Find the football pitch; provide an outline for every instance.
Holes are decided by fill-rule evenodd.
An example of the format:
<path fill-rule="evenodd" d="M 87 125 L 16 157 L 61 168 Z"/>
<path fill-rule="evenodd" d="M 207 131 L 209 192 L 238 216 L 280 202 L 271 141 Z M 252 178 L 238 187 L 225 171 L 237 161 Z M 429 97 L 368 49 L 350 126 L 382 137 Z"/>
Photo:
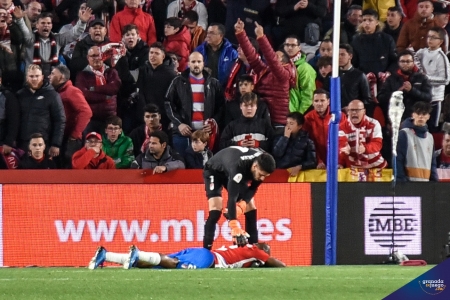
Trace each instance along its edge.
<path fill-rule="evenodd" d="M 260 268 L 250 269 L 214 269 L 192 270 L 163 270 L 107 268 L 92 270 L 81 268 L 0 268 L 0 299 L 128 299 L 267 299 L 279 300 L 284 299 L 381 299 L 430 269 L 434 266 L 418 267 L 402 267 L 395 265 L 381 265 L 379 266 L 329 266 L 291 267 L 279 269 Z"/>

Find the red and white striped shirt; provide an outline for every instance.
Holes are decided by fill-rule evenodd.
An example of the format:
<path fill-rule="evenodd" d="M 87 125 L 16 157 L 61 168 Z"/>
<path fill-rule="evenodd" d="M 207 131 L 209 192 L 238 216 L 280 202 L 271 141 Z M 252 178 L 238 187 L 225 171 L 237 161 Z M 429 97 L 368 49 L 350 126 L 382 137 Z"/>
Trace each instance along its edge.
<path fill-rule="evenodd" d="M 192 93 L 193 104 L 192 111 L 192 120 L 191 127 L 195 130 L 202 129 L 204 124 L 204 100 L 205 102 L 204 88 L 205 78 L 198 79 L 192 76 L 189 76 L 189 80 L 191 85 Z"/>
<path fill-rule="evenodd" d="M 355 125 L 352 123 L 350 118 L 345 122 L 341 123 L 339 127 L 339 148 L 343 148 L 348 143 L 351 148 L 349 156 L 341 153 L 339 157 L 339 164 L 345 167 L 367 168 L 365 169 L 374 168 L 384 168 L 387 164 L 380 152 L 382 147 L 382 133 L 380 123 L 376 120 L 365 115 L 359 124 Z M 357 154 L 361 143 L 365 148 L 365 152 L 361 154 Z"/>

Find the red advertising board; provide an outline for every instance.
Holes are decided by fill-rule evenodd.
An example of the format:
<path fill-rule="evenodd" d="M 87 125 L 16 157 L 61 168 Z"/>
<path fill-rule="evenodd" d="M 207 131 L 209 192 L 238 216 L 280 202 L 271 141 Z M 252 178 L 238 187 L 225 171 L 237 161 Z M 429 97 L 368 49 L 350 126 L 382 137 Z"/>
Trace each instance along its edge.
<path fill-rule="evenodd" d="M 103 245 L 108 251 L 127 252 L 129 245 L 134 244 L 143 250 L 165 253 L 171 253 L 189 247 L 202 247 L 203 227 L 208 214 L 203 184 L 4 184 L 3 189 L 3 223 L 3 266 L 86 266 L 98 246 Z M 260 188 L 255 199 L 258 211 L 259 240 L 267 242 L 272 246 L 272 255 L 280 259 L 289 265 L 310 265 L 312 256 L 311 217 L 311 197 L 310 184 L 265 183 Z M 232 243 L 227 222 L 222 218 L 218 224 L 217 237 L 214 246 L 218 248 Z"/>

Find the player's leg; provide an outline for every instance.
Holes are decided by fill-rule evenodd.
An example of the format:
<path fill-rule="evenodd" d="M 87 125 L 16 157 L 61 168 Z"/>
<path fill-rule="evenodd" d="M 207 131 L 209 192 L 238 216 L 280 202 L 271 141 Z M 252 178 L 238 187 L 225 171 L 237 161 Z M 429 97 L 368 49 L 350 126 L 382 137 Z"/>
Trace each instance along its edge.
<path fill-rule="evenodd" d="M 247 203 L 245 211 L 245 230 L 250 236 L 247 241 L 251 244 L 257 243 L 258 241 L 257 219 L 257 210 L 255 204 L 254 198 L 253 198 Z M 242 201 L 240 202 L 244 202 L 246 201 Z"/>
<path fill-rule="evenodd" d="M 216 225 L 220 218 L 222 213 L 222 203 L 223 199 L 221 194 L 223 185 L 225 179 L 219 174 L 213 171 L 208 170 L 204 170 L 203 175 L 205 186 L 206 195 L 208 199 L 208 204 L 209 212 L 208 217 L 205 223 L 204 230 L 203 247 L 209 250 L 211 250 L 213 244 L 216 227 Z"/>
<path fill-rule="evenodd" d="M 103 267 L 104 262 L 107 262 L 119 264 L 123 265 L 127 259 L 129 254 L 123 253 L 108 252 L 104 247 L 100 246 L 95 253 L 94 257 L 93 257 L 89 263 L 88 268 L 91 269 L 95 269 L 99 267 Z"/>
<path fill-rule="evenodd" d="M 157 266 L 174 269 L 177 266 L 178 260 L 171 258 L 164 254 L 155 252 L 150 252 L 140 251 L 136 246 L 132 245 L 128 254 L 128 258 L 123 265 L 124 269 L 129 269 L 133 267 L 142 268 L 153 268 Z"/>

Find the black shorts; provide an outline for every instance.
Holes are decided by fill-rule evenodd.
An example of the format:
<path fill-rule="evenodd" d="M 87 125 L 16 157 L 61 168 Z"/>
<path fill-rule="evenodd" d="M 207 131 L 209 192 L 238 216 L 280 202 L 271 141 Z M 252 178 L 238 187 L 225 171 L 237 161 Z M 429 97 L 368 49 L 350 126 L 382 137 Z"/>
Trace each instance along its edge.
<path fill-rule="evenodd" d="M 222 197 L 222 190 L 223 188 L 227 189 L 228 183 L 228 177 L 223 174 L 223 173 L 212 170 L 205 169 L 203 172 L 203 177 L 205 185 L 205 189 L 206 195 L 208 200 L 214 197 Z M 248 196 L 248 189 L 246 185 L 241 185 L 239 195 L 237 201 L 244 200 L 248 203 L 252 198 Z"/>
<path fill-rule="evenodd" d="M 222 191 L 223 187 L 227 188 L 228 182 L 228 178 L 222 173 L 217 172 L 212 170 L 205 169 L 203 172 L 203 177 L 205 185 L 205 190 L 207 198 L 208 199 L 215 197 L 222 197 Z"/>

